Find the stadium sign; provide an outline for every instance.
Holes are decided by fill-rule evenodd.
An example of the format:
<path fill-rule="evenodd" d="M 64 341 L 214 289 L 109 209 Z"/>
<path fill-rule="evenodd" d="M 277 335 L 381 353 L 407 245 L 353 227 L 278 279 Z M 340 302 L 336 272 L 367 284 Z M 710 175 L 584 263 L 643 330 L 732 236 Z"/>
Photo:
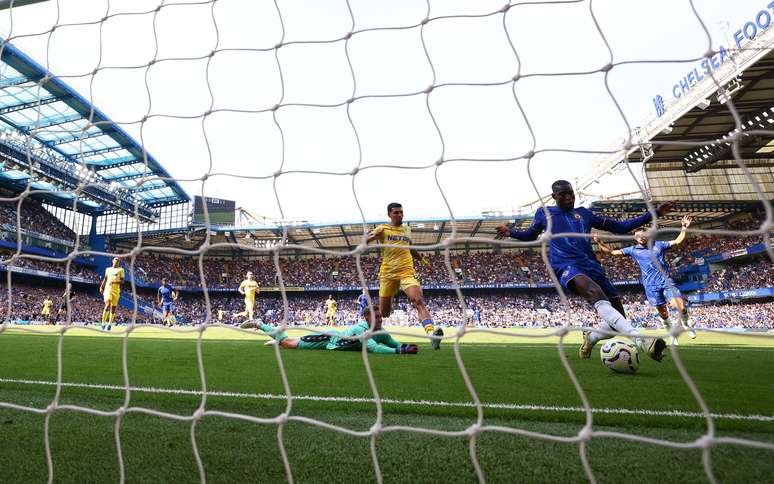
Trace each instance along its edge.
<path fill-rule="evenodd" d="M 768 288 L 761 288 L 745 290 L 731 291 L 725 291 L 693 295 L 688 296 L 689 301 L 698 303 L 702 303 L 718 301 L 726 299 L 735 299 L 758 298 L 770 297 L 774 296 L 774 288 L 770 287 Z"/>
<path fill-rule="evenodd" d="M 684 96 L 703 79 L 710 76 L 712 72 L 718 69 L 726 62 L 732 58 L 727 47 L 720 45 L 716 54 L 709 58 L 705 58 L 696 64 L 680 79 L 673 86 L 671 92 L 675 100 Z M 742 49 L 743 45 L 755 38 L 770 27 L 774 13 L 774 0 L 734 32 L 733 37 L 735 49 Z M 658 94 L 652 99 L 658 118 L 666 112 L 666 106 L 662 96 Z"/>

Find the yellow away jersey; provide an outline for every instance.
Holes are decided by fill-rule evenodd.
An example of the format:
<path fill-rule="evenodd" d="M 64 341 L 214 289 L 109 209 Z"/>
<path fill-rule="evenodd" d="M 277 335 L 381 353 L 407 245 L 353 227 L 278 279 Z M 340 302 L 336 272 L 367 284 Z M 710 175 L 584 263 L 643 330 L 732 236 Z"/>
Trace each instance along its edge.
<path fill-rule="evenodd" d="M 222 310 L 218 310 L 217 315 L 218 320 L 223 320 L 225 311 L 221 309 Z"/>
<path fill-rule="evenodd" d="M 50 309 L 53 303 L 53 301 L 49 299 L 45 299 L 42 304 L 43 304 L 43 310 L 46 311 Z"/>
<path fill-rule="evenodd" d="M 328 312 L 335 312 L 337 308 L 337 301 L 333 300 L 326 300 L 326 303 Z"/>
<path fill-rule="evenodd" d="M 245 299 L 254 300 L 256 295 L 259 290 L 259 286 L 256 280 L 249 280 L 245 279 L 247 280 L 243 280 L 239 287 L 239 288 L 243 290 L 245 294 Z"/>
<path fill-rule="evenodd" d="M 105 290 L 111 290 L 115 291 L 120 290 L 120 282 L 125 278 L 125 270 L 121 267 L 116 268 L 112 267 L 105 268 L 105 276 L 107 279 L 105 287 Z"/>
<path fill-rule="evenodd" d="M 413 260 L 410 250 L 406 248 L 388 247 L 382 248 L 382 261 L 380 269 L 380 277 L 387 278 L 396 278 L 411 277 L 415 275 Z M 397 227 L 388 224 L 384 224 L 379 226 L 385 229 L 379 236 L 377 240 L 383 244 L 406 246 L 411 245 L 411 230 L 407 223 Z"/>

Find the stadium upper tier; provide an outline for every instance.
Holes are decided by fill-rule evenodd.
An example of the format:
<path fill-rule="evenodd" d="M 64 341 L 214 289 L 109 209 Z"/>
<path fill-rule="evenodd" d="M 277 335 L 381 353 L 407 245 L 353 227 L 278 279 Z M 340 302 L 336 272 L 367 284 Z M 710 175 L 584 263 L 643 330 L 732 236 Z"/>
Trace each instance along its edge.
<path fill-rule="evenodd" d="M 240 250 L 245 254 L 252 250 L 256 252 L 274 247 L 283 241 L 292 247 L 282 249 L 283 256 L 296 253 L 310 254 L 309 249 L 321 249 L 342 251 L 352 250 L 363 241 L 364 231 L 370 231 L 385 220 L 362 223 L 312 224 L 306 223 L 266 226 L 213 226 L 209 228 L 201 226 L 192 226 L 188 228 L 143 232 L 142 246 L 165 248 L 172 247 L 196 251 L 207 239 L 210 245 L 225 244 L 209 248 L 205 256 L 231 257 Z M 419 246 L 437 246 L 454 236 L 454 249 L 491 248 L 497 226 L 512 222 L 516 228 L 526 228 L 532 221 L 534 212 L 509 218 L 503 214 L 474 218 L 407 220 L 412 229 L 412 242 Z M 685 214 L 693 217 L 697 227 L 716 228 L 725 226 L 730 219 L 741 214 L 761 214 L 764 208 L 760 202 L 744 201 L 695 202 L 681 201 L 674 212 L 659 219 L 659 226 L 671 229 L 673 234 L 680 226 L 680 220 Z M 643 200 L 612 200 L 595 202 L 590 205 L 591 210 L 603 216 L 625 219 L 641 214 L 648 209 Z M 111 236 L 109 242 L 112 249 L 119 253 L 131 250 L 137 245 L 137 232 Z"/>
<path fill-rule="evenodd" d="M 136 201 L 141 220 L 152 221 L 156 219 L 155 207 L 190 201 L 185 192 L 163 167 L 118 125 L 69 86 L 11 44 L 3 41 L 0 45 L 0 184 L 17 191 L 27 188 L 44 191 L 34 195 L 54 205 L 72 209 L 76 196 L 73 191 L 82 186 L 76 201 L 79 211 L 93 215 L 115 212 L 133 213 Z"/>

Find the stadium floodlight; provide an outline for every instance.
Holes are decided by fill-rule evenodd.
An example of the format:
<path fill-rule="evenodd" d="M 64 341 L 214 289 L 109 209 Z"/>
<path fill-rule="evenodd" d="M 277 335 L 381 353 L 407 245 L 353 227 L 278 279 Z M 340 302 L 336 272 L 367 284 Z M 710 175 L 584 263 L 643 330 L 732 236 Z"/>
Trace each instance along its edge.
<path fill-rule="evenodd" d="M 662 133 L 665 134 L 670 134 L 673 130 L 673 125 L 671 124 L 662 129 Z"/>
<path fill-rule="evenodd" d="M 712 101 L 708 98 L 707 98 L 705 99 L 704 99 L 697 104 L 697 107 L 702 110 L 706 110 L 705 109 L 710 106 L 711 102 Z"/>

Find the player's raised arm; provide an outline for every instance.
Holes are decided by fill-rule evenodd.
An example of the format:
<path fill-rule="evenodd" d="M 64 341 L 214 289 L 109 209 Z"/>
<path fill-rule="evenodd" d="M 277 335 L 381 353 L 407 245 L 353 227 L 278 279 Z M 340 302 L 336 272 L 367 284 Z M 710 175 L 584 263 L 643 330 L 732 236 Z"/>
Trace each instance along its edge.
<path fill-rule="evenodd" d="M 541 207 L 536 213 L 530 226 L 526 229 L 521 231 L 512 229 L 507 225 L 502 225 L 497 228 L 497 233 L 500 238 L 508 237 L 523 241 L 532 241 L 537 239 L 546 228 L 546 220 L 544 211 Z"/>
<path fill-rule="evenodd" d="M 616 256 L 620 256 L 625 255 L 623 251 L 618 249 L 612 249 L 607 245 L 601 241 L 597 235 L 592 238 L 599 248 L 601 252 L 611 255 Z"/>
<path fill-rule="evenodd" d="M 381 240 L 382 235 L 384 232 L 384 226 L 380 225 L 367 235 L 366 243 L 370 243 L 377 239 Z"/>
<path fill-rule="evenodd" d="M 681 221 L 681 231 L 676 238 L 668 242 L 669 247 L 673 247 L 682 243 L 685 239 L 687 234 L 686 233 L 687 228 L 691 225 L 692 221 L 692 217 L 685 215 Z"/>
<path fill-rule="evenodd" d="M 601 216 L 591 213 L 591 224 L 593 228 L 621 235 L 625 234 L 651 221 L 652 217 L 650 211 L 628 220 L 619 220 Z M 656 212 L 657 216 L 662 216 L 668 213 L 674 209 L 674 202 L 665 202 L 657 207 Z"/>

